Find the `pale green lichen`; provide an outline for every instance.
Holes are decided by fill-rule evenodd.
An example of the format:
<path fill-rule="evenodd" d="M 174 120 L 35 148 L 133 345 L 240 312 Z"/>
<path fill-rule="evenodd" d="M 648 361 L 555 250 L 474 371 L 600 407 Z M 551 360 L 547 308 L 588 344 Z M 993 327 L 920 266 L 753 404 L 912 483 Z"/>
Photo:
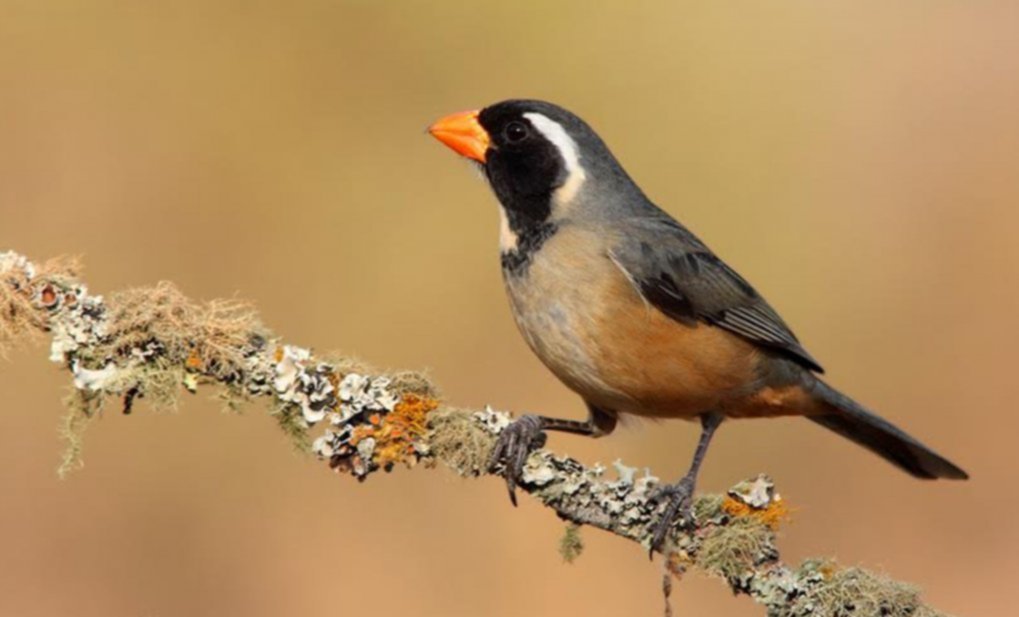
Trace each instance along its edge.
<path fill-rule="evenodd" d="M 694 518 L 700 524 L 717 521 L 724 514 L 722 507 L 724 500 L 724 496 L 717 494 L 697 495 L 693 502 L 692 510 Z"/>

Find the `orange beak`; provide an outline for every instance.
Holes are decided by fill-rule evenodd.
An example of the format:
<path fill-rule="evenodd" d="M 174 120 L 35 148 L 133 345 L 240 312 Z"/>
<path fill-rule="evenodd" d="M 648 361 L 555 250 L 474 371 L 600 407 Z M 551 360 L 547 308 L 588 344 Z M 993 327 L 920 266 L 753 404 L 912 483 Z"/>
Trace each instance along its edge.
<path fill-rule="evenodd" d="M 479 111 L 461 112 L 444 117 L 428 128 L 429 133 L 444 144 L 459 154 L 472 159 L 481 163 L 485 163 L 485 156 L 490 144 L 490 137 L 478 121 Z"/>

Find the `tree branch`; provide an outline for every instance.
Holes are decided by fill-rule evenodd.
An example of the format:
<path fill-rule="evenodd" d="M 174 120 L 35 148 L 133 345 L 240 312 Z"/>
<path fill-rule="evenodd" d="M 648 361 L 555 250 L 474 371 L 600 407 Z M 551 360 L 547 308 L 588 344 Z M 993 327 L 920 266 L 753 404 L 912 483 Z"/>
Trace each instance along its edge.
<path fill-rule="evenodd" d="M 81 433 L 90 420 L 112 401 L 127 415 L 141 398 L 161 407 L 175 407 L 180 391 L 215 385 L 225 404 L 232 407 L 257 397 L 270 401 L 270 413 L 296 445 L 315 454 L 336 471 L 362 480 L 396 465 L 441 464 L 466 477 L 501 473 L 486 467 L 495 439 L 512 418 L 500 411 L 459 409 L 440 402 L 431 383 L 419 373 L 379 372 L 345 357 L 315 356 L 309 350 L 285 344 L 261 324 L 252 308 L 236 301 L 193 302 L 168 283 L 117 293 L 108 300 L 88 292 L 73 261 L 55 260 L 37 266 L 19 254 L 0 252 L 0 354 L 31 334 L 49 334 L 52 359 L 71 372 L 75 389 L 68 399 L 67 434 L 69 445 L 60 474 L 79 465 Z M 735 593 L 748 594 L 774 616 L 845 615 L 931 616 L 940 614 L 921 602 L 915 589 L 858 567 L 840 567 L 830 560 L 814 559 L 794 568 L 780 561 L 775 535 L 788 510 L 769 479 L 763 475 L 733 487 L 726 495 L 701 495 L 695 500 L 693 520 L 673 529 L 667 544 L 665 590 L 671 586 L 670 577 L 695 568 L 724 580 Z M 561 546 L 564 557 L 572 560 L 581 548 L 576 526 L 588 525 L 648 547 L 651 526 L 664 507 L 650 499 L 659 479 L 616 461 L 614 472 L 541 449 L 528 458 L 521 488 L 571 524 Z"/>

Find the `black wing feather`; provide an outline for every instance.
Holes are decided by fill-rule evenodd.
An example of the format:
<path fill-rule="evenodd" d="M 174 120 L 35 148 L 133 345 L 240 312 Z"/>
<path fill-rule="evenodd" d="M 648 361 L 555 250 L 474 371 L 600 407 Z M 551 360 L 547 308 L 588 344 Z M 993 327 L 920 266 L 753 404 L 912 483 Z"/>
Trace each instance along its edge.
<path fill-rule="evenodd" d="M 750 284 L 713 253 L 691 233 L 672 219 L 664 220 L 642 220 L 612 253 L 612 258 L 627 274 L 647 301 L 673 319 L 688 324 L 703 322 L 725 329 L 751 342 L 776 351 L 796 361 L 810 370 L 823 373 L 822 367 L 802 346 L 791 330 L 776 312 Z"/>

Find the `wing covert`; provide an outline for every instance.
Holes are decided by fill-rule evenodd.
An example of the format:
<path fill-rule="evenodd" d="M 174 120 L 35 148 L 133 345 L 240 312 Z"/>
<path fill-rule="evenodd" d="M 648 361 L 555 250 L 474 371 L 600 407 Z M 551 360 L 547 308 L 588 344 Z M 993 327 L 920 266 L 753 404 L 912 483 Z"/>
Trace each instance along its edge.
<path fill-rule="evenodd" d="M 652 305 L 673 319 L 688 324 L 703 322 L 725 329 L 753 343 L 775 350 L 816 372 L 823 372 L 822 367 L 803 347 L 790 329 L 776 312 L 750 284 L 712 252 L 689 231 L 671 219 L 663 221 L 642 222 L 633 235 L 624 239 L 611 253 L 611 257 L 633 282 L 641 295 Z"/>

